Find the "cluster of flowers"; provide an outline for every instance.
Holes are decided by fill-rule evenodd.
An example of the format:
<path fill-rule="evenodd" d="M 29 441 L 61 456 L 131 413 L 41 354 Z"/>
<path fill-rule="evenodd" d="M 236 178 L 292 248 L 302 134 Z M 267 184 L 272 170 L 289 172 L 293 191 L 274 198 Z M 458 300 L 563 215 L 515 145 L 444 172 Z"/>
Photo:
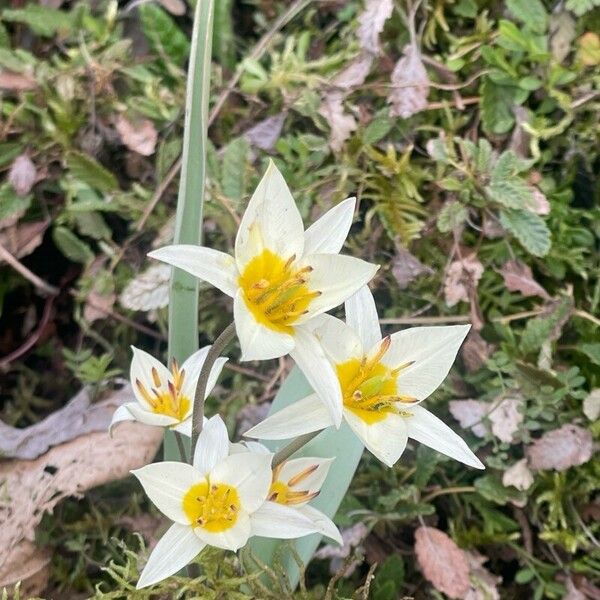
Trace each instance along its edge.
<path fill-rule="evenodd" d="M 445 379 L 470 326 L 418 327 L 382 337 L 375 303 L 367 285 L 379 267 L 350 256 L 339 255 L 353 220 L 355 198 L 339 203 L 305 231 L 300 214 L 280 171 L 271 162 L 249 203 L 237 233 L 234 257 L 210 248 L 184 245 L 168 246 L 152 252 L 150 256 L 184 270 L 213 285 L 234 299 L 234 320 L 243 360 L 266 360 L 290 354 L 315 392 L 274 414 L 245 433 L 248 438 L 281 440 L 341 425 L 343 419 L 371 452 L 390 468 L 401 457 L 409 437 L 474 468 L 484 468 L 462 439 L 421 404 Z M 194 451 L 192 464 L 168 461 L 152 464 L 134 472 L 151 500 L 174 523 L 155 547 L 139 580 L 138 589 L 155 583 L 182 569 L 207 545 L 233 550 L 243 547 L 251 536 L 294 538 L 317 532 L 341 543 L 341 536 L 330 518 L 308 504 L 320 491 L 334 457 L 297 458 L 272 466 L 273 453 L 257 442 L 230 443 L 222 418 L 215 416 L 205 421 Z M 210 347 L 204 347 L 171 371 L 151 356 L 135 347 L 130 376 L 137 401 L 117 409 L 110 428 L 122 420 L 136 420 L 191 435 L 194 393 Z M 220 357 L 210 368 L 206 394 L 214 387 L 226 359 Z M 346 323 L 325 312 L 345 302 Z"/>

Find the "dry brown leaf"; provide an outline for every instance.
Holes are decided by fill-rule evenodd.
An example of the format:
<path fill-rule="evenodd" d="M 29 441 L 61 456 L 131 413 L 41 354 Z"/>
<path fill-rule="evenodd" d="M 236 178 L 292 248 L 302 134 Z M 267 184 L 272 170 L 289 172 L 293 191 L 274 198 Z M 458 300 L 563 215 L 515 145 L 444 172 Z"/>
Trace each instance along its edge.
<path fill-rule="evenodd" d="M 534 480 L 533 475 L 529 469 L 526 458 L 525 457 L 511 466 L 503 473 L 502 484 L 506 487 L 512 486 L 522 491 L 526 491 L 533 484 Z"/>
<path fill-rule="evenodd" d="M 591 421 L 596 421 L 600 416 L 600 388 L 596 388 L 591 391 L 588 396 L 584 399 L 583 404 L 583 412 L 587 418 Z"/>
<path fill-rule="evenodd" d="M 550 47 L 553 55 L 557 62 L 562 63 L 572 49 L 572 44 L 576 35 L 576 22 L 569 12 L 563 11 L 564 12 L 553 13 L 550 17 Z"/>
<path fill-rule="evenodd" d="M 119 115 L 115 125 L 118 132 L 124 145 L 131 150 L 143 156 L 149 156 L 154 153 L 158 137 L 158 134 L 154 125 L 149 119 L 143 119 L 134 123 L 125 118 L 123 115 Z"/>
<path fill-rule="evenodd" d="M 444 593 L 451 598 L 463 598 L 470 588 L 469 573 L 470 571 L 466 553 L 445 533 L 435 528 L 422 526 L 415 531 L 415 552 L 417 561 L 424 576 L 439 591 Z"/>
<path fill-rule="evenodd" d="M 398 246 L 392 262 L 392 273 L 397 282 L 400 289 L 406 289 L 413 280 L 422 275 L 430 275 L 434 273 L 433 269 L 423 264 L 405 248 Z"/>
<path fill-rule="evenodd" d="M 590 460 L 593 450 L 593 441 L 591 431 L 572 424 L 567 424 L 558 429 L 546 433 L 539 439 L 526 448 L 526 452 L 531 468 L 535 470 L 550 470 L 563 471 L 571 467 L 583 464 Z"/>
<path fill-rule="evenodd" d="M 37 174 L 36 167 L 28 155 L 22 154 L 13 161 L 8 177 L 8 181 L 19 196 L 26 196 L 31 190 L 36 180 Z"/>
<path fill-rule="evenodd" d="M 336 152 L 340 150 L 346 140 L 357 127 L 357 123 L 353 116 L 345 113 L 343 105 L 343 94 L 339 92 L 326 93 L 318 112 L 325 118 L 331 128 L 329 142 L 332 149 Z"/>
<path fill-rule="evenodd" d="M 470 373 L 476 371 L 483 366 L 493 351 L 494 346 L 486 342 L 477 330 L 471 330 L 461 348 L 461 355 L 467 369 Z"/>
<path fill-rule="evenodd" d="M 352 88 L 363 84 L 370 71 L 373 60 L 373 55 L 366 51 L 363 51 L 354 59 L 341 71 L 335 76 L 331 82 L 332 86 L 339 89 L 348 90 Z"/>
<path fill-rule="evenodd" d="M 29 255 L 42 243 L 44 233 L 50 223 L 47 221 L 35 221 L 14 226 L 0 231 L 0 244 L 10 252 L 14 257 L 19 258 Z"/>
<path fill-rule="evenodd" d="M 404 46 L 403 55 L 398 61 L 391 75 L 392 88 L 387 99 L 391 105 L 390 115 L 407 118 L 427 107 L 427 99 L 430 87 L 430 82 L 418 48 L 416 44 L 412 43 Z"/>
<path fill-rule="evenodd" d="M 288 112 L 282 112 L 265 119 L 261 121 L 246 131 L 243 135 L 251 145 L 267 152 L 272 152 L 281 134 L 282 128 Z"/>
<path fill-rule="evenodd" d="M 491 430 L 494 435 L 503 442 L 508 443 L 513 443 L 515 435 L 518 431 L 524 417 L 522 410 L 523 402 L 523 398 L 505 398 L 489 412 L 488 417 L 491 423 Z"/>
<path fill-rule="evenodd" d="M 551 208 L 550 204 L 545 195 L 538 187 L 534 186 L 530 186 L 531 191 L 533 199 L 533 203 L 531 207 L 531 211 L 539 215 L 549 215 Z"/>
<path fill-rule="evenodd" d="M 467 400 L 453 400 L 449 402 L 449 410 L 452 415 L 459 423 L 464 428 L 470 428 L 474 435 L 481 438 L 485 437 L 487 431 L 485 426 L 482 421 L 486 415 L 490 405 L 484 402 L 471 399 Z"/>
<path fill-rule="evenodd" d="M 354 549 L 360 546 L 365 539 L 369 532 L 366 526 L 361 521 L 352 526 L 341 530 L 343 545 L 333 544 L 327 544 L 323 546 L 316 552 L 315 556 L 320 559 L 330 559 L 330 572 L 333 574 L 339 572 Z M 360 562 L 356 560 L 347 564 L 344 575 L 349 577 L 354 571 Z"/>
<path fill-rule="evenodd" d="M 12 551 L 9 559 L 0 569 L 0 591 L 4 587 L 10 589 L 20 582 L 20 594 L 23 599 L 41 595 L 47 586 L 50 572 L 51 553 L 46 549 L 40 549 L 33 543 L 27 540 L 22 540 Z"/>
<path fill-rule="evenodd" d="M 549 295 L 543 287 L 534 279 L 531 269 L 528 265 L 517 260 L 510 260 L 503 265 L 500 271 L 508 290 L 512 292 L 516 291 L 520 292 L 523 296 L 538 296 L 544 299 L 550 299 Z"/>
<path fill-rule="evenodd" d="M 566 594 L 562 598 L 562 600 L 586 600 L 587 596 L 584 594 L 576 587 L 571 578 L 568 578 L 565 583 L 566 589 Z"/>
<path fill-rule="evenodd" d="M 34 78 L 28 75 L 9 71 L 0 71 L 0 89 L 3 89 L 11 91 L 25 91 L 34 89 L 36 86 L 36 82 Z"/>
<path fill-rule="evenodd" d="M 357 33 L 360 45 L 363 49 L 377 55 L 380 51 L 379 36 L 383 30 L 385 22 L 391 15 L 393 10 L 393 0 L 366 0 L 365 10 L 358 16 L 359 25 Z"/>
<path fill-rule="evenodd" d="M 167 11 L 176 16 L 180 16 L 185 14 L 186 10 L 186 4 L 181 0 L 159 0 L 160 3 Z"/>
<path fill-rule="evenodd" d="M 479 281 L 484 271 L 484 267 L 475 254 L 470 254 L 462 258 L 452 262 L 446 274 L 444 285 L 444 292 L 447 306 L 453 306 L 462 301 L 469 302 L 472 294 L 476 289 Z"/>
<path fill-rule="evenodd" d="M 112 293 L 102 294 L 94 288 L 87 296 L 83 314 L 84 319 L 90 323 L 91 323 L 97 320 L 104 319 L 110 316 L 113 307 L 116 300 L 116 294 Z"/>
<path fill-rule="evenodd" d="M 121 294 L 119 300 L 122 306 L 130 310 L 149 311 L 164 307 L 168 305 L 169 292 L 169 286 L 171 274 L 171 266 L 164 264 L 157 264 L 152 266 L 129 282 Z"/>
<path fill-rule="evenodd" d="M 502 578 L 493 574 L 482 565 L 490 559 L 485 556 L 473 551 L 467 551 L 466 554 L 470 569 L 470 576 L 471 584 L 469 590 L 462 600 L 500 600 L 500 595 L 497 586 L 502 582 Z"/>

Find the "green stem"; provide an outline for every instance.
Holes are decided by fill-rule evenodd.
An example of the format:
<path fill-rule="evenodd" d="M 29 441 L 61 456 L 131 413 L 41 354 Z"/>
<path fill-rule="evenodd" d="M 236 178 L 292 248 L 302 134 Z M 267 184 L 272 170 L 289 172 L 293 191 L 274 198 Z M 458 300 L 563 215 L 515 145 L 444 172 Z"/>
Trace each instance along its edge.
<path fill-rule="evenodd" d="M 297 437 L 277 452 L 275 454 L 272 461 L 272 467 L 274 468 L 285 461 L 318 435 L 323 430 L 318 430 Z"/>
<path fill-rule="evenodd" d="M 216 361 L 229 343 L 235 335 L 235 323 L 231 322 L 223 331 L 214 342 L 208 352 L 204 363 L 200 372 L 195 392 L 192 417 L 193 421 L 191 446 L 192 450 L 190 459 L 193 461 L 194 453 L 200 432 L 202 431 L 203 424 L 205 396 L 211 371 Z"/>
<path fill-rule="evenodd" d="M 188 462 L 187 454 L 182 434 L 177 431 L 173 431 L 174 435 L 177 445 L 179 453 L 180 458 L 182 462 Z"/>

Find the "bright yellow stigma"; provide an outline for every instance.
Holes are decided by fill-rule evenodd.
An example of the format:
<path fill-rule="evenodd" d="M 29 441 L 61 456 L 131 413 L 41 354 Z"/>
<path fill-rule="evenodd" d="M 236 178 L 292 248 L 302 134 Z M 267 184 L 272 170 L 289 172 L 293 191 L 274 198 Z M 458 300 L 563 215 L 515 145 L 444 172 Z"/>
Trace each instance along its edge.
<path fill-rule="evenodd" d="M 153 386 L 149 392 L 145 386 L 139 379 L 136 379 L 135 384 L 139 392 L 150 405 L 154 413 L 161 414 L 176 418 L 177 420 L 182 421 L 186 416 L 190 406 L 190 399 L 183 395 L 181 392 L 185 375 L 185 371 L 180 369 L 174 360 L 171 370 L 172 376 L 170 380 L 163 383 L 160 378 L 158 371 L 153 367 L 151 373 Z"/>
<path fill-rule="evenodd" d="M 244 298 L 247 306 L 258 322 L 276 331 L 287 333 L 292 333 L 292 325 L 299 317 L 305 313 L 312 300 L 320 295 L 320 291 L 310 291 L 307 285 L 312 268 L 308 266 L 298 269 L 294 268 L 295 255 L 286 260 L 272 252 L 265 249 L 248 263 L 239 279 L 239 284 L 244 293 Z"/>
<path fill-rule="evenodd" d="M 183 498 L 183 509 L 192 527 L 201 527 L 210 532 L 217 533 L 225 531 L 233 526 L 237 520 L 241 505 L 238 494 L 235 488 L 224 483 L 211 485 L 207 482 L 201 482 L 191 487 Z"/>

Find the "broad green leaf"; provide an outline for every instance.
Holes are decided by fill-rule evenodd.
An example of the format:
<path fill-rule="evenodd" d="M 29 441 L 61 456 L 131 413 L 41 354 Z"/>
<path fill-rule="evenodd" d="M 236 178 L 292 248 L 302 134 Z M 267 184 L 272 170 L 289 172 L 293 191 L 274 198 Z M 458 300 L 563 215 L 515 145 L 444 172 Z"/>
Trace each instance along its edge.
<path fill-rule="evenodd" d="M 380 566 L 376 570 L 374 579 L 371 586 L 371 593 L 370 597 L 374 600 L 395 600 L 399 595 L 403 585 L 405 576 L 405 571 L 404 562 L 401 556 L 397 554 L 393 554 L 386 558 Z"/>
<path fill-rule="evenodd" d="M 82 152 L 76 151 L 70 151 L 66 157 L 67 167 L 75 178 L 86 183 L 91 187 L 99 191 L 107 194 L 115 191 L 118 187 L 118 183 L 115 176 L 90 156 Z"/>
<path fill-rule="evenodd" d="M 247 140 L 243 137 L 238 137 L 228 144 L 225 149 L 221 171 L 221 184 L 224 194 L 229 198 L 236 201 L 240 201 L 244 195 L 246 184 L 246 164 L 250 146 Z"/>
<path fill-rule="evenodd" d="M 580 350 L 595 364 L 600 366 L 600 343 L 585 343 L 587 344 L 582 344 L 577 348 Z"/>
<path fill-rule="evenodd" d="M 143 31 L 154 53 L 163 58 L 167 58 L 179 68 L 183 67 L 185 61 L 190 53 L 190 43 L 187 36 L 180 30 L 171 16 L 164 10 L 154 3 L 148 2 L 139 6 L 139 13 Z"/>
<path fill-rule="evenodd" d="M 490 199 L 507 208 L 516 209 L 526 209 L 531 208 L 534 202 L 533 193 L 529 185 L 522 179 L 518 177 L 513 177 L 500 181 L 494 181 L 488 186 L 485 189 Z"/>
<path fill-rule="evenodd" d="M 513 151 L 509 150 L 502 153 L 494 165 L 492 172 L 492 182 L 497 181 L 502 181 L 525 171 L 530 168 L 533 163 L 531 160 L 520 158 Z"/>
<path fill-rule="evenodd" d="M 437 226 L 439 231 L 445 233 L 453 230 L 463 224 L 467 217 L 468 213 L 467 209 L 459 202 L 455 201 L 444 205 L 437 217 Z"/>
<path fill-rule="evenodd" d="M 24 148 L 24 144 L 20 142 L 6 142 L 0 144 L 0 167 L 4 167 L 13 161 L 18 155 L 22 153 Z"/>
<path fill-rule="evenodd" d="M 66 227 L 58 226 L 54 228 L 52 236 L 56 245 L 63 254 L 71 261 L 86 264 L 93 260 L 94 254 L 87 244 Z"/>
<path fill-rule="evenodd" d="M 512 487 L 505 487 L 502 483 L 499 478 L 491 474 L 480 477 L 474 481 L 474 485 L 478 493 L 484 498 L 497 504 L 503 505 L 507 504 L 510 500 L 515 500 L 522 501 L 526 497 L 524 493 Z"/>
<path fill-rule="evenodd" d="M 3 20 L 9 22 L 17 22 L 27 25 L 34 33 L 43 37 L 51 37 L 58 33 L 61 34 L 69 34 L 75 26 L 75 20 L 76 12 L 68 12 L 49 7 L 38 4 L 29 4 L 25 8 L 12 10 L 5 10 L 0 14 Z"/>
<path fill-rule="evenodd" d="M 111 230 L 107 225 L 102 215 L 97 212 L 88 211 L 86 212 L 82 212 L 75 215 L 75 220 L 78 230 L 81 235 L 87 236 L 97 240 L 105 239 L 107 240 L 111 238 Z"/>
<path fill-rule="evenodd" d="M 374 118 L 366 127 L 363 134 L 363 140 L 365 144 L 373 144 L 378 142 L 389 133 L 394 123 L 394 122 L 388 115 L 382 115 Z"/>
<path fill-rule="evenodd" d="M 484 128 L 487 131 L 494 134 L 503 134 L 508 132 L 513 126 L 515 121 L 512 110 L 513 105 L 515 101 L 515 90 L 514 86 L 499 85 L 486 78 L 481 87 L 481 115 Z"/>
<path fill-rule="evenodd" d="M 32 196 L 30 195 L 23 197 L 18 196 L 10 184 L 5 183 L 0 186 L 0 221 L 6 218 L 25 211 L 30 207 Z"/>
<path fill-rule="evenodd" d="M 538 33 L 542 33 L 546 31 L 548 20 L 548 15 L 544 6 L 541 0 L 507 0 L 506 5 L 511 14 L 524 24 L 526 28 Z"/>
<path fill-rule="evenodd" d="M 561 335 L 563 326 L 571 315 L 573 307 L 573 302 L 572 298 L 568 296 L 563 296 L 554 306 L 552 310 L 549 314 L 529 319 L 523 332 L 520 345 L 522 351 L 526 354 L 532 352 L 539 350 L 545 341 L 556 341 Z"/>
<path fill-rule="evenodd" d="M 500 222 L 505 229 L 515 236 L 524 248 L 534 256 L 543 257 L 549 252 L 551 245 L 551 239 L 550 232 L 543 219 L 538 215 L 528 211 L 507 209 L 500 212 Z"/>

